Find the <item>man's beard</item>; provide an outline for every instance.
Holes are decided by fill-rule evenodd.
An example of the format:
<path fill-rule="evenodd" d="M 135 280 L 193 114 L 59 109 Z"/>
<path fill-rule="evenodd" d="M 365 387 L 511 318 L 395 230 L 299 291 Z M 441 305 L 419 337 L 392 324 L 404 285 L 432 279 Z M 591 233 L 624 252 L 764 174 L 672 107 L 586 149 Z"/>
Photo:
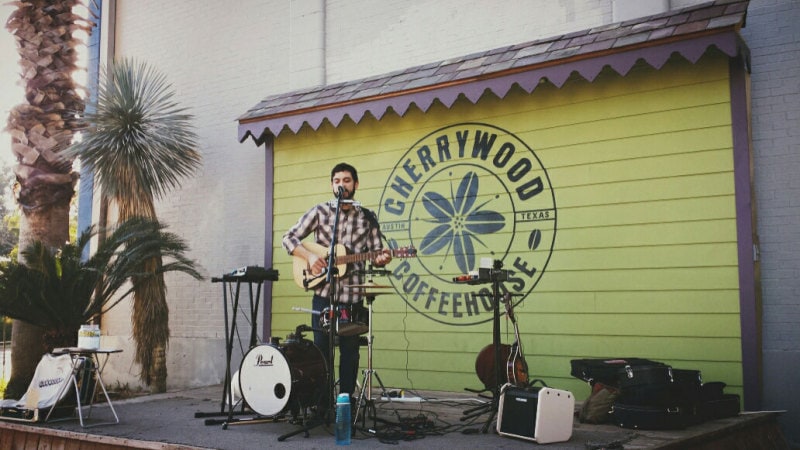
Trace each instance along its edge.
<path fill-rule="evenodd" d="M 347 199 L 352 200 L 356 191 L 356 190 L 354 187 L 352 191 L 350 191 L 345 188 L 343 188 L 344 192 L 343 191 L 342 199 Z M 336 193 L 333 194 L 336 195 Z"/>

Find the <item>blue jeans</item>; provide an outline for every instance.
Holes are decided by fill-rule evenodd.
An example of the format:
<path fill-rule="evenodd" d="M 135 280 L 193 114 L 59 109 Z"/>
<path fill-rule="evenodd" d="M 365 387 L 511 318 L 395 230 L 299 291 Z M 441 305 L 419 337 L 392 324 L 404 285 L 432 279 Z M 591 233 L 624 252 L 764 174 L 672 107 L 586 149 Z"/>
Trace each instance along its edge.
<path fill-rule="evenodd" d="M 359 349 L 359 336 L 338 336 L 339 357 L 340 361 L 339 372 L 340 393 L 348 393 L 352 397 L 355 390 L 360 358 Z M 333 373 L 332 365 L 330 360 L 329 347 L 329 337 L 328 333 L 319 329 L 319 315 L 312 315 L 312 327 L 315 329 L 314 334 L 314 342 L 323 354 L 329 371 Z M 312 301 L 312 309 L 316 311 L 322 311 L 330 306 L 329 299 L 314 295 Z M 334 322 L 330 325 L 335 327 Z"/>

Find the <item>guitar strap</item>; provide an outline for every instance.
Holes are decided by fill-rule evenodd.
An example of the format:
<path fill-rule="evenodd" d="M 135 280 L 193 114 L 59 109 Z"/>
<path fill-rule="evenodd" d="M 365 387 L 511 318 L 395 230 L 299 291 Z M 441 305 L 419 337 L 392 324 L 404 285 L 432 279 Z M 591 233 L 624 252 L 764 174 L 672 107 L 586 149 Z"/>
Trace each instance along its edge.
<path fill-rule="evenodd" d="M 361 209 L 364 213 L 367 219 L 371 226 L 377 230 L 379 237 L 382 241 L 386 242 L 388 247 L 389 242 L 380 230 L 380 226 L 376 215 L 373 211 L 365 207 L 361 206 Z"/>

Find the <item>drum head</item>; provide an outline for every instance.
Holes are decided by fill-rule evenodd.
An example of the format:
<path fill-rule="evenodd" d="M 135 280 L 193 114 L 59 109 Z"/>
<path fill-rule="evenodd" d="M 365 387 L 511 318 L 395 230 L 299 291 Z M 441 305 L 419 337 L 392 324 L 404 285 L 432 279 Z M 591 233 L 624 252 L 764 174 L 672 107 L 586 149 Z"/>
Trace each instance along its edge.
<path fill-rule="evenodd" d="M 241 394 L 248 406 L 254 411 L 262 415 L 270 416 L 280 413 L 286 406 L 291 395 L 292 381 L 290 366 L 279 348 L 271 345 L 262 345 L 251 348 L 243 359 L 239 371 L 239 381 Z"/>

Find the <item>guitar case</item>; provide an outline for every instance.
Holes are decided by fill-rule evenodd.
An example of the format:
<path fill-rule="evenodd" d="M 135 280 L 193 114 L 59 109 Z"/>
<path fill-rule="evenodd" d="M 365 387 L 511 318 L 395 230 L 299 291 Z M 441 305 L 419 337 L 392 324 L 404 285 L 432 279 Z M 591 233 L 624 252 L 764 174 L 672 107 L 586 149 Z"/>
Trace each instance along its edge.
<path fill-rule="evenodd" d="M 620 375 L 618 386 L 621 392 L 618 401 L 625 404 L 632 405 L 664 406 L 671 407 L 681 407 L 685 408 L 699 401 L 702 382 L 700 372 L 696 370 L 675 369 L 665 365 L 645 365 L 641 366 L 627 366 Z"/>
<path fill-rule="evenodd" d="M 648 430 L 677 430 L 708 421 L 737 416 L 740 411 L 740 397 L 735 394 L 722 394 L 719 398 L 707 399 L 694 403 L 677 406 L 634 405 L 617 402 L 612 407 L 613 422 L 619 426 L 625 428 Z"/>
<path fill-rule="evenodd" d="M 657 366 L 668 367 L 665 364 L 648 359 L 631 357 L 633 358 L 601 358 L 575 359 L 571 360 L 571 375 L 591 384 L 598 382 L 608 386 L 619 387 L 619 382 L 620 378 L 625 372 L 626 367 L 659 367 Z"/>
<path fill-rule="evenodd" d="M 611 421 L 624 428 L 659 430 L 681 429 L 710 420 L 734 416 L 739 413 L 739 396 L 724 394 L 725 383 L 719 382 L 703 383 L 700 370 L 676 369 L 663 363 L 641 358 L 611 358 L 607 359 L 587 359 L 571 360 L 571 375 L 588 382 L 593 386 L 599 383 L 615 387 L 619 391 L 611 409 Z"/>
<path fill-rule="evenodd" d="M 690 407 L 678 407 L 638 405 L 633 405 L 617 402 L 612 406 L 612 414 L 614 423 L 623 428 L 649 430 L 672 430 L 683 429 L 693 423 L 693 409 Z"/>

